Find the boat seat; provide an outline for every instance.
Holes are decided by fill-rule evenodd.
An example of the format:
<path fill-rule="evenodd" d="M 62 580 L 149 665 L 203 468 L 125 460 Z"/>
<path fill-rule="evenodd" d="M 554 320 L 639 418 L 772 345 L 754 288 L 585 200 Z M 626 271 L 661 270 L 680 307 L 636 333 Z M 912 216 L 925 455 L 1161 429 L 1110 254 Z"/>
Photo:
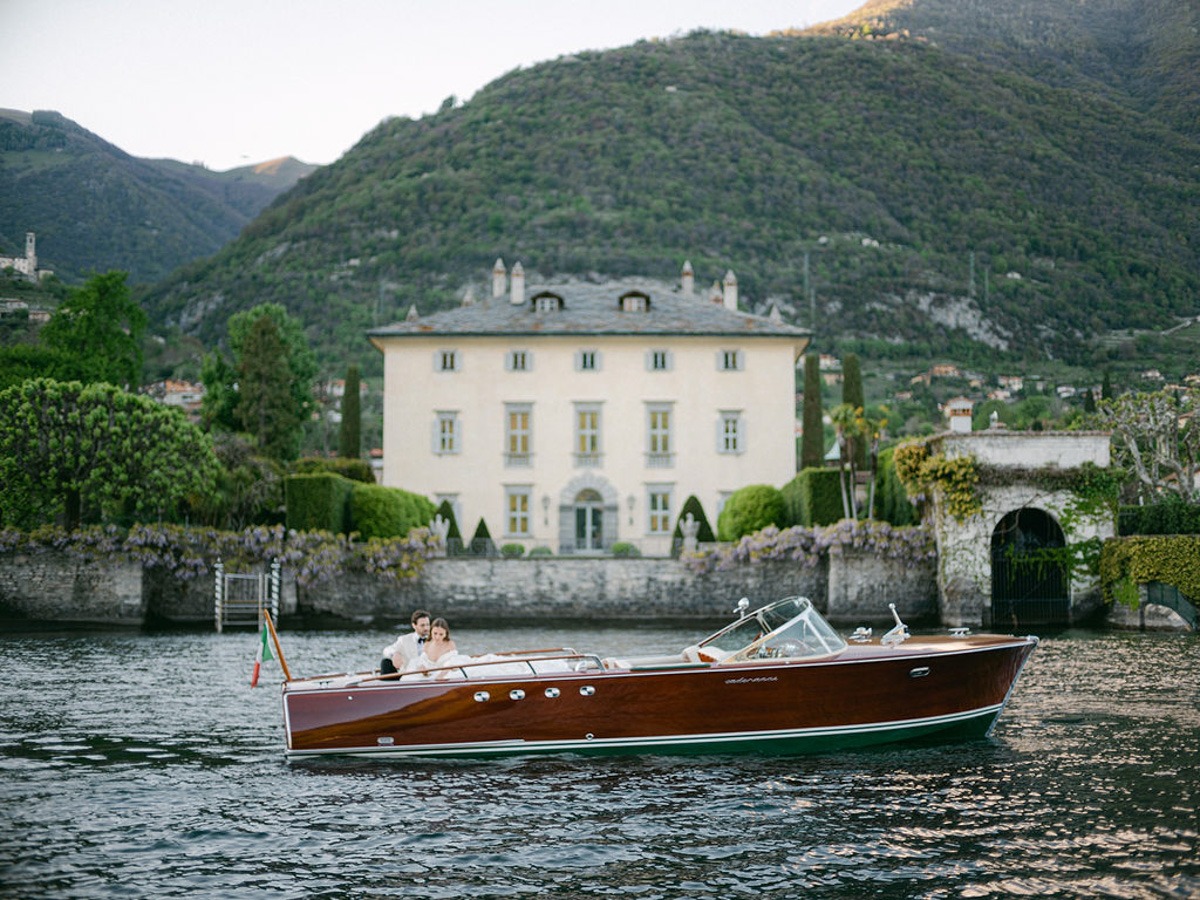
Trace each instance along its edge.
<path fill-rule="evenodd" d="M 702 648 L 697 645 L 692 645 L 684 649 L 683 654 L 685 660 L 689 662 L 716 663 L 720 662 L 730 655 L 730 653 L 715 647 L 710 646 Z"/>

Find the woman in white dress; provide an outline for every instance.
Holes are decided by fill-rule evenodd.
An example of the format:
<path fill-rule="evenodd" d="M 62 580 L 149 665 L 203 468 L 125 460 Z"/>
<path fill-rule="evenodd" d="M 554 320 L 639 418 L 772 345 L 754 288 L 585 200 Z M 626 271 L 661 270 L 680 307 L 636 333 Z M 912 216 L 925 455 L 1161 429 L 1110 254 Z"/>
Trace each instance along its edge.
<path fill-rule="evenodd" d="M 451 637 L 448 622 L 440 617 L 433 620 L 430 627 L 429 637 L 424 644 L 420 655 L 406 666 L 405 673 L 418 672 L 423 673 L 430 669 L 435 669 L 454 664 L 455 659 L 469 660 L 469 657 L 460 657 L 455 643 Z M 444 677 L 449 673 L 441 672 L 437 677 Z"/>

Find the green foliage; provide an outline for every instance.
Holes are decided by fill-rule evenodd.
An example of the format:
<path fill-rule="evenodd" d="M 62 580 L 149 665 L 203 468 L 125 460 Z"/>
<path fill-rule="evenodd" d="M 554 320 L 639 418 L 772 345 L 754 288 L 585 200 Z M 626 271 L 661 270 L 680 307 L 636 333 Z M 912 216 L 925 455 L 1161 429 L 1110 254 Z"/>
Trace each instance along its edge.
<path fill-rule="evenodd" d="M 1200 599 L 1200 535 L 1124 536 L 1105 541 L 1101 550 L 1099 567 L 1102 587 L 1107 600 L 1119 602 L 1132 607 L 1137 607 L 1137 585 L 1156 582 L 1172 585 L 1189 598 Z"/>
<path fill-rule="evenodd" d="M 899 526 L 916 525 L 920 518 L 916 508 L 909 500 L 907 492 L 896 471 L 894 459 L 894 448 L 888 448 L 879 453 L 879 462 L 876 477 L 876 513 L 875 518 Z"/>
<path fill-rule="evenodd" d="M 29 344 L 19 344 L 8 347 L 0 347 L 0 390 L 40 377 L 60 381 L 88 381 L 89 367 L 85 361 L 68 352 Z"/>
<path fill-rule="evenodd" d="M 345 379 L 341 410 L 341 419 L 339 433 L 339 457 L 357 460 L 361 452 L 361 415 L 360 374 L 358 366 L 351 365 L 348 369 Z"/>
<path fill-rule="evenodd" d="M 427 526 L 434 516 L 435 508 L 432 502 L 422 496 L 400 489 L 371 484 L 354 483 L 351 496 L 351 514 L 352 526 L 362 539 L 403 537 L 416 528 Z"/>
<path fill-rule="evenodd" d="M 680 540 L 683 536 L 681 524 L 690 513 L 698 524 L 696 538 L 699 543 L 710 543 L 716 540 L 715 536 L 704 512 L 703 507 L 698 498 L 690 494 L 680 511 L 673 536 L 675 540 Z"/>
<path fill-rule="evenodd" d="M 205 389 L 201 405 L 201 417 L 205 428 L 211 431 L 215 430 L 232 431 L 237 429 L 239 421 L 237 410 L 239 395 L 236 387 L 237 381 L 237 372 L 224 356 L 218 352 L 204 354 L 201 366 L 201 380 Z"/>
<path fill-rule="evenodd" d="M 781 493 L 786 507 L 785 525 L 810 527 L 828 525 L 839 521 L 843 516 L 839 473 L 836 469 L 816 467 L 804 469 L 782 488 Z"/>
<path fill-rule="evenodd" d="M 628 542 L 619 541 L 613 543 L 610 549 L 613 556 L 617 558 L 632 558 L 640 556 L 640 552 L 635 544 Z"/>
<path fill-rule="evenodd" d="M 485 520 L 481 517 L 473 536 L 473 541 L 491 540 L 491 536 L 487 526 Z"/>
<path fill-rule="evenodd" d="M 213 445 L 221 469 L 215 490 L 194 500 L 191 506 L 197 520 L 217 528 L 239 530 L 254 525 L 275 525 L 283 522 L 285 514 L 284 489 L 284 471 L 277 462 L 257 454 L 256 449 L 241 436 L 225 433 L 218 433 L 213 436 Z"/>
<path fill-rule="evenodd" d="M 238 367 L 238 389 L 237 418 L 243 429 L 253 437 L 261 451 L 270 458 L 285 461 L 295 458 L 299 450 L 302 420 L 293 402 L 290 378 L 286 364 L 285 350 L 278 328 L 269 316 L 263 315 L 256 319 L 242 345 Z"/>
<path fill-rule="evenodd" d="M 750 485 L 735 491 L 726 502 L 718 518 L 718 538 L 722 541 L 732 541 L 771 525 L 777 526 L 786 522 L 786 512 L 783 496 L 779 489 L 769 485 Z"/>
<path fill-rule="evenodd" d="M 553 552 L 549 546 L 540 545 L 531 549 L 529 553 L 530 558 L 547 557 L 553 556 Z"/>
<path fill-rule="evenodd" d="M 525 548 L 522 543 L 506 543 L 499 549 L 503 558 L 510 559 L 514 559 L 522 557 L 525 552 Z"/>
<path fill-rule="evenodd" d="M 145 520 L 174 521 L 186 514 L 189 501 L 211 492 L 219 472 L 211 441 L 178 411 L 104 383 L 86 385 L 37 379 L 0 391 L 0 522 L 26 528 L 61 518 L 70 530 L 84 521 Z"/>
<path fill-rule="evenodd" d="M 825 448 L 819 357 L 818 353 L 809 353 L 805 356 L 803 413 L 802 422 L 801 469 L 820 467 L 823 463 Z"/>
<path fill-rule="evenodd" d="M 1119 510 L 1119 535 L 1139 535 L 1200 534 L 1200 505 L 1186 503 L 1176 497 L 1168 495 L 1162 502 L 1145 506 L 1122 506 Z"/>
<path fill-rule="evenodd" d="M 334 534 L 350 534 L 350 499 L 355 483 L 334 473 L 318 473 L 314 474 L 288 475 L 285 479 L 286 524 L 289 530 L 300 531 L 327 531 Z"/>
<path fill-rule="evenodd" d="M 368 461 L 359 459 L 354 459 L 319 457 L 306 457 L 297 460 L 290 464 L 289 471 L 294 474 L 312 474 L 326 472 L 337 474 L 349 480 L 369 484 L 375 484 L 374 474 Z"/>
<path fill-rule="evenodd" d="M 147 315 L 131 298 L 125 272 L 111 271 L 94 277 L 70 293 L 41 331 L 39 340 L 49 349 L 74 360 L 82 369 L 79 380 L 85 382 L 105 382 L 134 390 L 140 382 L 143 355 L 142 339 L 147 323 Z"/>
<path fill-rule="evenodd" d="M 893 457 L 896 473 L 908 495 L 921 502 L 931 497 L 935 490 L 939 492 L 945 511 L 959 522 L 979 513 L 982 507 L 976 488 L 980 478 L 979 468 L 974 457 L 970 455 L 948 458 L 942 454 L 931 454 L 928 444 L 922 440 L 899 444 L 894 449 Z"/>

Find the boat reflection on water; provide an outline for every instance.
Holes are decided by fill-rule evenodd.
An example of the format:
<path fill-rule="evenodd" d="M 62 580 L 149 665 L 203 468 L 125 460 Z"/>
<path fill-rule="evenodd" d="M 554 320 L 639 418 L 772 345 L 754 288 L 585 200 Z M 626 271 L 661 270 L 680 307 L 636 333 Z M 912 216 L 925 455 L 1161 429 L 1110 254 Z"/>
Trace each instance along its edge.
<path fill-rule="evenodd" d="M 353 755 L 374 757 L 481 757 L 565 752 L 595 754 L 631 753 L 817 752 L 920 739 L 970 739 L 990 734 L 1038 638 L 967 634 L 911 637 L 897 616 L 896 627 L 878 639 L 861 630 L 848 641 L 838 634 L 805 597 L 791 597 L 751 611 L 743 600 L 738 620 L 695 645 L 657 655 L 615 659 L 566 647 L 453 658 L 452 664 L 420 672 L 383 675 L 376 671 L 285 680 L 282 695 L 288 757 Z"/>

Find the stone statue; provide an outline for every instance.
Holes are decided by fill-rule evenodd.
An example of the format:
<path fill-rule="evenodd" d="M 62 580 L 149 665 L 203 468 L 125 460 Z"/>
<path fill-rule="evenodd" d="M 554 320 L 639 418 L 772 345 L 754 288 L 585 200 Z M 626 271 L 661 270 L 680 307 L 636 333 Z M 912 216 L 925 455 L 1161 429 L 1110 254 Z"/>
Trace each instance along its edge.
<path fill-rule="evenodd" d="M 689 553 L 696 553 L 698 546 L 697 536 L 699 524 L 695 519 L 693 514 L 690 511 L 681 522 L 680 526 L 683 536 L 683 551 Z"/>

